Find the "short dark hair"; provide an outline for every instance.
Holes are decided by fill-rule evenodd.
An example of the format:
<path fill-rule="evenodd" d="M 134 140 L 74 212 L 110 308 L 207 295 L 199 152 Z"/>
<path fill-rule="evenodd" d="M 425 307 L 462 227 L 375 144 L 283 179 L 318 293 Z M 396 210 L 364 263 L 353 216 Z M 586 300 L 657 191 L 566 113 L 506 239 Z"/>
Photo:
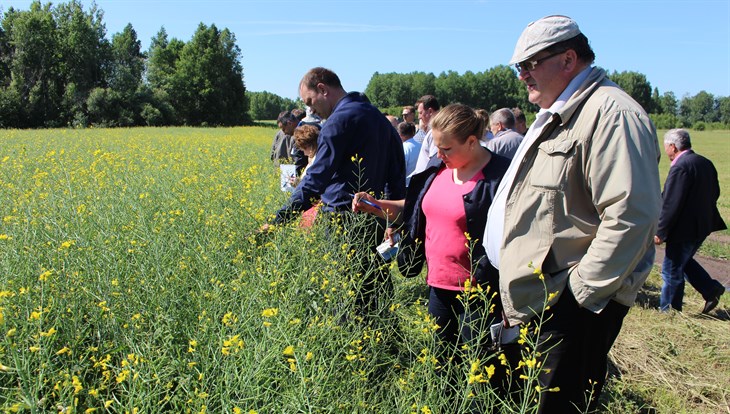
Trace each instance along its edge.
<path fill-rule="evenodd" d="M 571 49 L 575 51 L 578 57 L 578 59 L 586 63 L 591 64 L 595 61 L 595 54 L 591 47 L 587 38 L 583 33 L 569 39 L 555 44 L 545 49 L 546 52 L 557 53 Z"/>
<path fill-rule="evenodd" d="M 431 95 L 424 95 L 416 101 L 415 105 L 416 107 L 420 104 L 424 104 L 423 105 L 424 110 L 430 108 L 437 112 L 440 109 L 440 105 L 438 101 L 435 96 Z"/>
<path fill-rule="evenodd" d="M 317 84 L 322 83 L 331 87 L 342 88 L 342 86 L 339 77 L 331 70 L 321 67 L 316 67 L 311 69 L 305 74 L 300 83 L 300 85 L 304 85 L 307 89 L 312 90 L 316 89 Z"/>
<path fill-rule="evenodd" d="M 298 108 L 296 108 L 291 110 L 292 115 L 298 120 L 296 121 L 301 121 L 306 115 L 306 114 L 305 110 Z"/>
<path fill-rule="evenodd" d="M 296 117 L 289 111 L 285 111 L 281 113 L 280 113 L 278 119 L 277 117 L 277 122 L 283 125 L 285 125 L 289 122 L 297 122 Z"/>
<path fill-rule="evenodd" d="M 402 122 L 398 124 L 397 128 L 399 135 L 405 136 L 408 137 L 413 137 L 415 134 L 416 130 L 415 125 L 414 123 L 406 122 Z"/>

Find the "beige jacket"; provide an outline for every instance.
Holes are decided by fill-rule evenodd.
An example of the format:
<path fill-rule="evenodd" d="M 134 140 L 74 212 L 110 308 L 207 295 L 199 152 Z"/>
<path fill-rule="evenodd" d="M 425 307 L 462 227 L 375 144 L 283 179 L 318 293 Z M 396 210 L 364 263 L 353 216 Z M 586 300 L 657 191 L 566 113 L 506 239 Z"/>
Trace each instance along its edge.
<path fill-rule="evenodd" d="M 550 304 L 554 304 L 568 285 L 580 306 L 599 313 L 611 299 L 630 307 L 651 269 L 654 255 L 653 239 L 661 206 L 661 196 L 658 169 L 660 151 L 654 126 L 641 106 L 606 77 L 605 70 L 593 67 L 587 79 L 561 110 L 552 115 L 542 133 L 526 152 L 507 197 L 504 232 L 500 260 L 500 288 L 505 311 L 510 324 L 526 322 L 543 309 L 547 293 L 556 293 Z M 530 266 L 542 270 L 547 292 L 542 281 Z"/>

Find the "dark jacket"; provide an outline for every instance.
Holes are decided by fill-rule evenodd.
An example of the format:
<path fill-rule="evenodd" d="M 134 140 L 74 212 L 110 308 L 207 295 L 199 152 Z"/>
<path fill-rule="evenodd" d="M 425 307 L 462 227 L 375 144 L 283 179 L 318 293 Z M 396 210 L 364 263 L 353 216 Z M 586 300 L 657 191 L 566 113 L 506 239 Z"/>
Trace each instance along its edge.
<path fill-rule="evenodd" d="M 315 161 L 309 168 L 304 178 L 296 188 L 287 204 L 279 210 L 274 221 L 278 223 L 290 220 L 295 212 L 303 211 L 311 207 L 311 200 L 321 198 L 323 212 L 346 211 L 351 210 L 352 194 L 361 191 L 369 192 L 379 198 L 401 199 L 405 198 L 405 163 L 402 142 L 397 132 L 379 110 L 365 100 L 361 94 L 353 92 L 343 97 L 336 105 L 331 115 L 323 124 L 318 140 L 318 147 Z"/>
<path fill-rule="evenodd" d="M 497 275 L 486 256 L 482 241 L 486 224 L 488 211 L 498 186 L 508 167 L 510 162 L 507 158 L 492 153 L 492 158 L 482 171 L 484 178 L 477 182 L 472 192 L 463 196 L 467 227 L 473 246 L 472 257 L 472 273 L 479 284 L 491 283 L 493 290 L 497 288 L 496 280 L 491 280 Z M 430 160 L 425 170 L 412 177 L 407 192 L 404 209 L 404 229 L 398 257 L 399 270 L 404 277 L 414 277 L 420 273 L 425 261 L 425 237 L 426 219 L 422 209 L 423 199 L 436 175 L 443 165 L 441 160 L 435 157 Z"/>
<path fill-rule="evenodd" d="M 719 213 L 716 204 L 720 194 L 720 190 L 717 172 L 712 162 L 691 150 L 687 150 L 670 169 L 664 187 L 662 208 L 658 226 L 657 235 L 661 240 L 671 242 L 694 241 L 704 240 L 712 231 L 722 230 L 727 228 Z"/>

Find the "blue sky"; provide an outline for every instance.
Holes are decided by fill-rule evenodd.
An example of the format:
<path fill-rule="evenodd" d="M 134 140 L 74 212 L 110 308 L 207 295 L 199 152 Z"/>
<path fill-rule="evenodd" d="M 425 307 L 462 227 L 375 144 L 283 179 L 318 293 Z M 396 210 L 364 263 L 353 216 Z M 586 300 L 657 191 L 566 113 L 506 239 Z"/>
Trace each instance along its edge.
<path fill-rule="evenodd" d="M 152 38 L 163 25 L 170 36 L 188 42 L 200 22 L 234 32 L 241 50 L 245 84 L 249 91 L 268 91 L 284 97 L 296 98 L 300 78 L 310 67 L 325 66 L 338 73 L 346 90 L 364 90 L 374 72 L 389 73 L 431 72 L 437 75 L 447 70 L 480 72 L 509 61 L 517 38 L 529 22 L 550 14 L 565 14 L 575 19 L 590 41 L 597 55 L 596 64 L 609 70 L 641 72 L 662 93 L 672 90 L 678 98 L 704 90 L 716 96 L 730 96 L 730 0 L 501 1 L 357 0 L 315 0 L 305 1 L 271 0 L 214 0 L 208 1 L 174 0 L 96 0 L 103 12 L 108 38 L 131 22 L 146 51 Z M 31 1 L 0 0 L 0 10 L 4 13 L 10 6 L 26 10 Z M 87 10 L 92 1 L 81 0 Z"/>

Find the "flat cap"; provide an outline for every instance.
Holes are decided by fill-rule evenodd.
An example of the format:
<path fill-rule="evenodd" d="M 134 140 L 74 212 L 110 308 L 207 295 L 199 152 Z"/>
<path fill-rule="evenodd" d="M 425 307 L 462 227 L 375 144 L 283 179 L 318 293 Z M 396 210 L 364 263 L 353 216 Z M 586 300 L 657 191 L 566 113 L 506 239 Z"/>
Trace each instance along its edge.
<path fill-rule="evenodd" d="M 509 64 L 513 64 L 525 61 L 544 49 L 563 41 L 570 39 L 582 33 L 581 32 L 576 22 L 572 19 L 566 16 L 558 15 L 550 15 L 542 18 L 529 24 L 522 33 L 516 44 L 513 55 Z"/>

